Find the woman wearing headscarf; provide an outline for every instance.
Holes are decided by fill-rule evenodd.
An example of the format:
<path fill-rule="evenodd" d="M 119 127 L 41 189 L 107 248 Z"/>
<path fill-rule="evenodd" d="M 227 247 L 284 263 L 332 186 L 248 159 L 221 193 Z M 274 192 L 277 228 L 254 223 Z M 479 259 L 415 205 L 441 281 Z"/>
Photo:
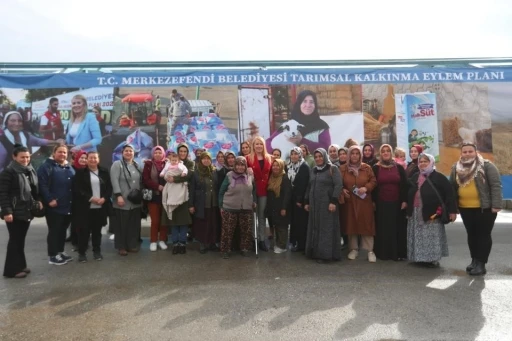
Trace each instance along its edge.
<path fill-rule="evenodd" d="M 376 207 L 376 230 L 374 251 L 377 257 L 382 260 L 399 260 L 406 259 L 407 255 L 407 230 L 405 210 L 407 206 L 407 178 L 404 169 L 393 160 L 392 147 L 388 144 L 383 144 L 380 148 L 380 161 L 372 167 L 377 181 L 377 186 L 372 194 Z"/>
<path fill-rule="evenodd" d="M 115 247 L 118 251 L 119 255 L 125 256 L 130 252 L 139 252 L 139 242 L 141 226 L 141 202 L 133 202 L 128 199 L 129 193 L 134 189 L 140 189 L 142 173 L 134 159 L 134 148 L 130 145 L 125 145 L 122 149 L 122 159 L 114 162 L 111 167 L 110 174 L 114 197 L 113 205 L 115 217 L 114 223 L 115 239 Z"/>
<path fill-rule="evenodd" d="M 409 155 L 411 159 L 406 168 L 406 174 L 408 178 L 410 178 L 415 174 L 419 172 L 418 163 L 418 159 L 419 155 L 423 152 L 423 147 L 420 145 L 415 144 L 411 147 L 409 151 Z"/>
<path fill-rule="evenodd" d="M 313 157 L 310 152 L 308 146 L 304 144 L 302 144 L 301 143 L 300 148 L 302 152 L 302 156 L 304 160 L 311 170 L 315 165 L 315 162 Z"/>
<path fill-rule="evenodd" d="M 375 156 L 375 150 L 373 145 L 369 144 L 364 144 L 362 149 L 363 153 L 363 157 L 362 162 L 372 167 L 378 162 L 377 158 Z"/>
<path fill-rule="evenodd" d="M 217 171 L 222 169 L 224 168 L 225 156 L 223 151 L 219 151 L 216 156 L 216 160 L 215 165 Z"/>
<path fill-rule="evenodd" d="M 221 248 L 222 255 L 224 259 L 228 259 L 232 248 L 231 244 L 236 226 L 240 227 L 241 242 L 240 243 L 241 255 L 246 256 L 251 245 L 253 223 L 253 211 L 256 207 L 257 195 L 253 176 L 247 172 L 247 162 L 244 156 L 240 156 L 236 158 L 233 170 L 227 173 L 219 191 L 219 206 L 221 210 L 222 219 Z"/>
<path fill-rule="evenodd" d="M 329 125 L 325 121 L 321 119 L 318 110 L 319 107 L 316 93 L 310 90 L 303 90 L 298 95 L 291 114 L 291 119 L 296 121 L 303 126 L 297 135 L 289 138 L 289 142 L 290 142 L 298 146 L 301 144 L 305 144 L 313 150 L 320 148 L 327 149 L 331 144 L 331 138 Z M 282 132 L 276 130 L 267 141 L 267 145 L 271 145 L 273 139 Z"/>
<path fill-rule="evenodd" d="M 288 166 L 288 177 L 291 183 L 290 235 L 290 241 L 293 246 L 291 250 L 293 252 L 305 252 L 308 220 L 308 213 L 304 208 L 304 202 L 310 176 L 310 169 L 303 157 L 301 148 L 295 146 L 290 153 L 290 162 Z"/>
<path fill-rule="evenodd" d="M 172 231 L 171 232 L 174 246 L 172 250 L 173 254 L 186 254 L 186 247 L 187 235 L 186 231 L 192 223 L 191 216 L 189 210 L 189 206 L 188 201 L 181 204 L 173 210 L 172 216 L 172 220 L 170 220 L 167 213 L 163 210 L 161 223 L 171 227 Z M 190 183 L 191 179 L 194 174 L 195 163 L 189 159 L 189 146 L 185 143 L 179 143 L 177 150 L 179 159 L 187 169 L 188 171 L 186 175 L 170 176 L 164 176 L 165 180 L 170 183 Z"/>
<path fill-rule="evenodd" d="M 3 276 L 10 278 L 25 278 L 31 271 L 27 266 L 24 249 L 25 247 L 25 239 L 33 216 L 31 212 L 33 206 L 42 209 L 42 204 L 39 200 L 38 189 L 38 178 L 36 172 L 30 164 L 30 153 L 27 147 L 16 144 L 13 149 L 12 154 L 12 160 L 9 164 L 0 174 L 0 205 L 1 209 L 0 216 L 5 221 L 9 234 Z"/>
<path fill-rule="evenodd" d="M 440 258 L 448 256 L 448 247 L 445 229 L 444 225 L 439 218 L 442 214 L 441 210 L 443 206 L 447 209 L 451 221 L 456 220 L 456 208 L 455 195 L 452 186 L 445 176 L 435 171 L 435 160 L 433 156 L 428 154 L 422 153 L 418 159 L 418 165 L 419 171 L 410 178 L 409 183 L 407 209 L 408 220 L 407 233 L 407 241 L 408 261 L 419 263 L 429 267 L 438 267 Z M 438 197 L 442 199 L 442 204 Z"/>
<path fill-rule="evenodd" d="M 340 148 L 339 145 L 335 144 L 331 144 L 328 149 L 329 160 L 335 167 L 339 167 L 340 165 L 338 152 Z"/>
<path fill-rule="evenodd" d="M 200 243 L 200 253 L 205 254 L 209 247 L 215 249 L 215 245 L 220 227 L 218 225 L 218 194 L 217 190 L 218 186 L 218 182 L 217 173 L 212 163 L 211 155 L 207 152 L 202 152 L 199 157 L 196 164 L 196 170 L 193 175 L 189 184 L 189 210 L 193 217 L 192 229 L 194 236 Z"/>
<path fill-rule="evenodd" d="M 143 179 L 143 184 L 145 188 L 152 190 L 152 196 L 151 200 L 147 202 L 147 205 L 151 221 L 150 232 L 150 251 L 157 251 L 158 246 L 163 250 L 167 250 L 168 229 L 166 225 L 161 223 L 161 216 L 163 212 L 162 198 L 162 194 L 165 184 L 165 180 L 159 176 L 166 164 L 165 152 L 164 148 L 160 146 L 155 146 L 152 151 L 152 159 L 144 161 L 144 166 L 142 175 Z"/>
<path fill-rule="evenodd" d="M 348 148 L 346 147 L 340 147 L 340 149 L 338 151 L 339 164 L 340 166 L 346 164 L 348 159 Z"/>
<path fill-rule="evenodd" d="M 291 186 L 290 181 L 286 175 L 284 161 L 277 159 L 272 162 L 272 170 L 267 188 L 267 199 L 266 214 L 269 221 L 270 229 L 275 231 L 275 241 L 274 252 L 278 254 L 287 251 L 289 218 L 290 214 L 290 206 Z"/>
<path fill-rule="evenodd" d="M 468 236 L 467 240 L 472 260 L 466 269 L 469 274 L 477 276 L 486 274 L 486 264 L 492 248 L 492 239 L 491 234 L 497 214 L 502 208 L 502 193 L 501 178 L 498 170 L 493 163 L 485 159 L 478 153 L 475 145 L 470 143 L 462 144 L 460 160 L 452 168 L 450 180 L 455 192 L 456 202 Z"/>
<path fill-rule="evenodd" d="M 70 227 L 70 237 L 65 241 L 71 241 L 73 247 L 73 251 L 78 251 L 78 244 L 80 224 L 80 219 L 72 219 Z M 73 161 L 72 166 L 76 173 L 78 170 L 83 169 L 87 167 L 87 152 L 80 150 L 73 155 Z M 72 211 L 76 210 L 75 205 L 76 207 L 77 203 L 74 199 Z"/>
<path fill-rule="evenodd" d="M 305 199 L 305 210 L 309 212 L 308 228 L 306 246 L 306 256 L 316 260 L 319 263 L 341 260 L 341 250 L 340 239 L 341 239 L 338 209 L 338 198 L 340 195 L 343 187 L 342 180 L 338 168 L 332 165 L 329 160 L 326 150 L 322 148 L 318 148 L 314 153 L 315 163 L 316 165 L 311 172 L 308 188 Z"/>
<path fill-rule="evenodd" d="M 342 224 L 348 236 L 350 252 L 347 257 L 351 260 L 356 259 L 359 253 L 359 236 L 361 236 L 361 248 L 368 250 L 368 259 L 371 263 L 376 261 L 376 257 L 373 251 L 374 247 L 375 225 L 374 208 L 371 194 L 376 186 L 376 179 L 371 167 L 362 161 L 362 154 L 359 146 L 355 145 L 348 149 L 349 161 L 340 167 L 343 183 L 344 205 L 342 205 Z"/>
<path fill-rule="evenodd" d="M 2 129 L 3 133 L 0 137 L 0 171 L 4 169 L 5 166 L 10 163 L 15 144 L 19 144 L 28 148 L 30 152 L 32 146 L 45 146 L 55 141 L 38 138 L 24 131 L 23 118 L 19 112 L 15 111 L 11 111 L 6 113 L 3 119 Z M 57 140 L 57 142 L 63 142 L 63 140 Z"/>
<path fill-rule="evenodd" d="M 220 188 L 225 179 L 227 174 L 234 169 L 235 162 L 237 155 L 233 152 L 229 150 L 224 153 L 224 158 L 223 167 L 217 171 L 217 193 L 220 193 Z M 233 240 L 233 245 L 235 249 L 239 250 L 240 240 L 240 231 L 237 225 L 235 229 Z M 220 244 L 221 235 L 222 217 L 220 213 L 220 208 L 219 206 L 218 222 L 218 226 L 219 226 L 217 239 Z"/>

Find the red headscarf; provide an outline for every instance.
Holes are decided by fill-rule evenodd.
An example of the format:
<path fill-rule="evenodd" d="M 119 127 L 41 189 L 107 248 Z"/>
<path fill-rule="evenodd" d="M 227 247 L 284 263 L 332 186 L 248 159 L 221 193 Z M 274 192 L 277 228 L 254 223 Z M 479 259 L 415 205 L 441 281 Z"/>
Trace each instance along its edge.
<path fill-rule="evenodd" d="M 420 154 L 423 153 L 423 147 L 421 145 L 417 144 L 416 144 L 411 147 L 411 148 L 413 147 L 417 149 L 418 153 L 418 157 L 419 157 Z M 418 164 L 418 158 L 416 159 L 411 161 L 413 163 Z"/>
<path fill-rule="evenodd" d="M 76 169 L 82 169 L 86 167 L 86 165 L 81 165 L 79 162 L 80 159 L 82 155 L 87 154 L 87 152 L 80 150 L 74 155 L 73 162 L 73 167 Z"/>

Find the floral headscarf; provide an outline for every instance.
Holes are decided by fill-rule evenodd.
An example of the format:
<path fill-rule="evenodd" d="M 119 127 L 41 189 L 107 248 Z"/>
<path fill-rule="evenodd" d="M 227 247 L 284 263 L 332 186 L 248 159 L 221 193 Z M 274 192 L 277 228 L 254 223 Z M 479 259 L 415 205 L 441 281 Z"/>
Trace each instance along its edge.
<path fill-rule="evenodd" d="M 299 170 L 301 166 L 305 161 L 302 154 L 302 149 L 299 147 L 295 147 L 291 149 L 290 154 L 290 161 L 288 165 L 288 177 L 292 184 L 295 178 L 295 177 Z M 294 163 L 291 160 L 291 153 L 294 152 L 298 154 L 299 158 L 298 162 Z"/>

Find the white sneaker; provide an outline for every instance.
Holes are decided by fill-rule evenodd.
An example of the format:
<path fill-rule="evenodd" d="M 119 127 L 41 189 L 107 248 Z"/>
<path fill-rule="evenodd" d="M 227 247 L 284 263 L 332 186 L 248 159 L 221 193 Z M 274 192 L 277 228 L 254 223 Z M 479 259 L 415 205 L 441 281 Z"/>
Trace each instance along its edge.
<path fill-rule="evenodd" d="M 167 244 L 163 241 L 159 241 L 158 243 L 158 247 L 159 245 L 160 249 L 165 250 L 169 249 L 168 248 Z"/>
<path fill-rule="evenodd" d="M 348 255 L 348 259 L 353 260 L 355 260 L 358 256 L 358 250 L 351 250 Z"/>
<path fill-rule="evenodd" d="M 278 254 L 283 253 L 287 251 L 286 249 L 282 249 L 277 246 L 274 246 L 274 253 Z"/>
<path fill-rule="evenodd" d="M 157 243 L 155 242 L 151 243 L 150 244 L 150 251 L 157 251 Z"/>
<path fill-rule="evenodd" d="M 108 238 L 113 241 L 114 239 L 115 241 L 115 235 L 113 234 Z"/>
<path fill-rule="evenodd" d="M 376 262 L 376 256 L 374 252 L 368 252 L 368 261 L 374 263 Z"/>

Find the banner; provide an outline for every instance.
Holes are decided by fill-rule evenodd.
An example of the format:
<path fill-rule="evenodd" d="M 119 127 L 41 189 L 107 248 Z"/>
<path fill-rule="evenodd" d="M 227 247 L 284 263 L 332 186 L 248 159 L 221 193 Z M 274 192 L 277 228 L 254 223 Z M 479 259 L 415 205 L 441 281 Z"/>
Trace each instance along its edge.
<path fill-rule="evenodd" d="M 92 113 L 96 104 L 100 106 L 105 128 L 98 146 L 102 165 L 109 167 L 120 156 L 119 147 L 130 141 L 137 143 L 137 161 L 149 157 L 152 146 L 160 145 L 167 149 L 175 149 L 180 142 L 188 143 L 193 161 L 197 152 L 207 150 L 215 163 L 229 150 L 239 154 L 244 141 L 251 143 L 255 135 L 264 137 L 269 154 L 276 148 L 281 150 L 282 158 L 286 160 L 291 148 L 305 143 L 311 152 L 320 147 L 326 149 L 332 144 L 343 145 L 350 137 L 360 144 L 371 143 L 377 152 L 383 143 L 404 148 L 407 154 L 411 143 L 420 142 L 429 147 L 427 151 L 437 155 L 436 169 L 447 176 L 460 155 L 460 143 L 465 140 L 474 142 L 483 156 L 495 163 L 503 176 L 504 191 L 506 198 L 512 198 L 512 156 L 509 149 L 512 133 L 512 114 L 509 103 L 512 93 L 512 73 L 510 68 L 482 69 L 451 69 L 433 70 L 410 69 L 392 70 L 339 70 L 233 71 L 151 72 L 99 74 L 0 75 L 0 84 L 5 87 L 6 81 L 18 83 L 17 88 L 4 89 L 0 120 L 11 110 L 19 110 L 24 123 L 21 128 L 14 122 L 3 122 L 0 137 L 0 170 L 10 160 L 8 152 L 13 145 L 8 137 L 22 130 L 30 139 L 36 163 L 49 155 L 49 148 L 42 154 L 38 140 L 44 137 L 37 124 L 48 107 L 50 98 L 56 97 L 66 130 L 60 137 L 67 135 L 71 99 L 78 93 L 86 98 L 88 111 Z M 92 87 L 77 91 L 58 88 L 72 86 L 83 87 L 88 85 Z M 424 99 L 415 103 L 408 101 L 407 95 L 419 96 Z M 29 99 L 39 93 L 45 93 L 31 104 Z M 38 89 L 43 84 L 53 85 Z M 405 107 L 396 103 L 409 103 Z"/>
<path fill-rule="evenodd" d="M 443 68 L 442 71 L 430 69 L 412 68 L 360 69 L 309 69 L 233 70 L 191 71 L 166 71 L 107 73 L 66 73 L 44 74 L 0 74 L 0 87 L 32 89 L 40 88 L 99 87 L 148 87 L 234 85 L 320 84 L 369 84 L 467 82 L 512 82 L 512 68 L 504 67 L 502 68 Z"/>

